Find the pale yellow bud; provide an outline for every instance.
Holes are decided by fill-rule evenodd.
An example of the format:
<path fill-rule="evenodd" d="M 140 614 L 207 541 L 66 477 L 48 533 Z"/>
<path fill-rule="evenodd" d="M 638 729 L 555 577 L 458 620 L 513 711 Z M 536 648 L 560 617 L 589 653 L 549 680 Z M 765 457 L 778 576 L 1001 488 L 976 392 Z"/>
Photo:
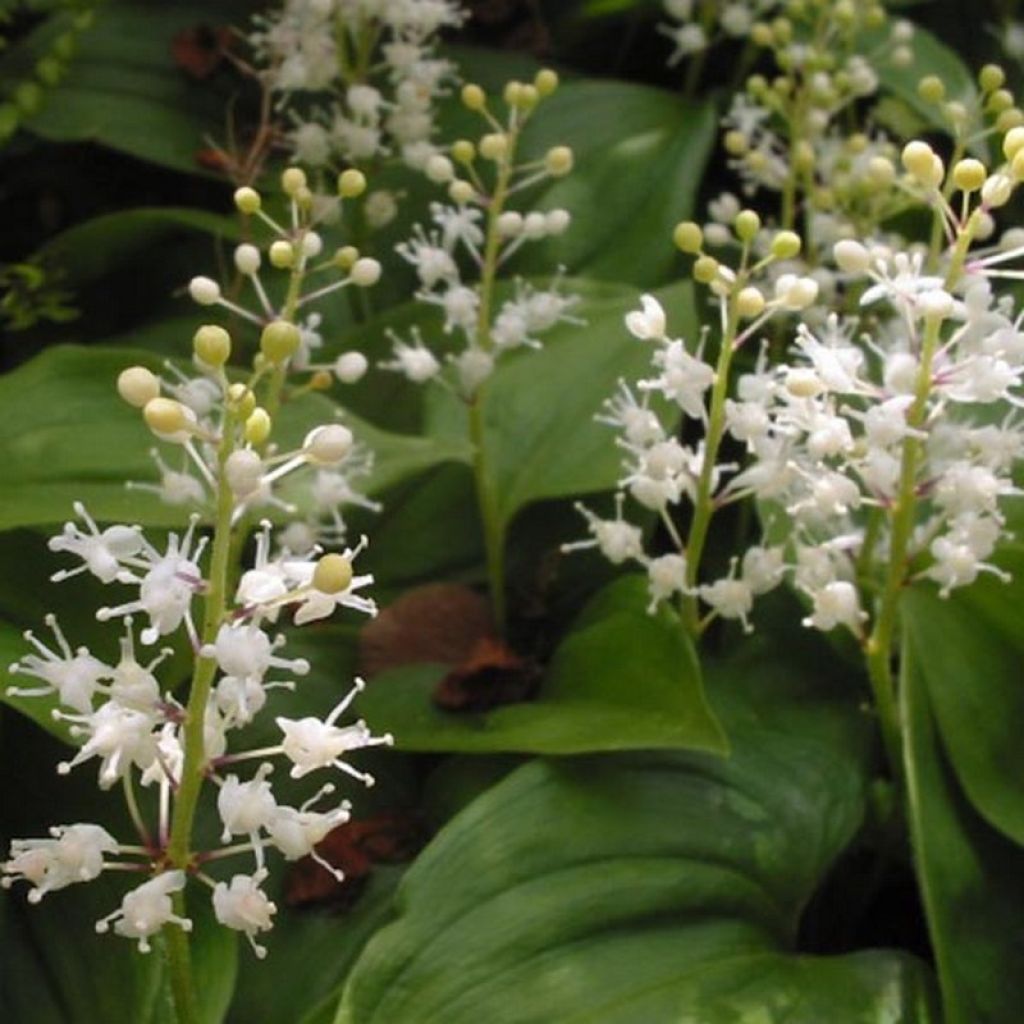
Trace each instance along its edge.
<path fill-rule="evenodd" d="M 195 354 L 202 363 L 212 367 L 221 367 L 227 362 L 231 352 L 231 341 L 230 336 L 224 328 L 217 325 L 202 325 L 196 332 L 193 338 L 193 349 Z"/>
<path fill-rule="evenodd" d="M 736 304 L 737 311 L 742 318 L 751 319 L 761 314 L 765 308 L 766 302 L 764 296 L 759 289 L 753 286 L 749 286 L 742 289 L 737 295 Z"/>
<path fill-rule="evenodd" d="M 279 364 L 284 362 L 298 350 L 301 339 L 300 329 L 295 324 L 282 320 L 276 320 L 266 325 L 263 329 L 260 339 L 260 349 L 263 355 L 273 364 Z"/>
<path fill-rule="evenodd" d="M 293 243 L 280 239 L 273 242 L 270 247 L 268 253 L 268 257 L 271 265 L 278 269 L 289 269 L 293 267 L 296 261 L 296 255 Z"/>
<path fill-rule="evenodd" d="M 673 243 L 683 252 L 689 254 L 696 254 L 700 252 L 703 244 L 703 232 L 699 225 L 692 221 L 678 223 L 673 232 Z"/>
<path fill-rule="evenodd" d="M 483 90 L 480 86 L 473 83 L 468 83 L 461 89 L 461 98 L 462 102 L 469 110 L 480 111 L 484 109 L 486 105 L 486 96 Z"/>
<path fill-rule="evenodd" d="M 325 594 L 337 594 L 348 588 L 352 582 L 353 574 L 351 563 L 342 555 L 335 553 L 330 553 L 320 558 L 313 573 L 312 584 L 315 589 Z"/>
<path fill-rule="evenodd" d="M 986 167 L 978 159 L 966 158 L 957 162 L 953 169 L 953 180 L 956 187 L 965 192 L 973 192 L 979 190 L 985 182 L 987 175 Z"/>
<path fill-rule="evenodd" d="M 248 215 L 257 213 L 261 208 L 261 198 L 258 192 L 251 187 L 245 186 L 237 189 L 234 194 L 234 202 L 237 209 L 242 213 Z"/>
<path fill-rule="evenodd" d="M 559 76 L 554 70 L 546 68 L 537 72 L 534 79 L 534 86 L 541 98 L 546 98 L 555 92 L 559 84 Z"/>
<path fill-rule="evenodd" d="M 771 244 L 771 254 L 777 259 L 784 260 L 793 259 L 800 253 L 802 246 L 802 240 L 795 232 L 784 230 L 777 233 L 774 237 Z"/>
<path fill-rule="evenodd" d="M 228 386 L 228 404 L 232 411 L 242 420 L 246 419 L 256 407 L 255 395 L 245 384 L 238 382 Z"/>
<path fill-rule="evenodd" d="M 339 195 L 344 198 L 354 198 L 360 195 L 365 191 L 367 184 L 365 176 L 361 171 L 350 168 L 339 174 L 337 185 Z"/>
<path fill-rule="evenodd" d="M 281 185 L 284 192 L 293 198 L 299 191 L 307 186 L 307 179 L 305 173 L 301 168 L 295 167 L 289 167 L 281 174 Z"/>
<path fill-rule="evenodd" d="M 755 211 L 748 209 L 739 211 L 734 221 L 734 228 L 738 238 L 745 243 L 752 241 L 761 227 L 761 219 Z"/>
<path fill-rule="evenodd" d="M 262 445 L 268 440 L 272 430 L 272 420 L 268 412 L 263 407 L 255 407 L 245 419 L 244 434 L 246 441 L 255 445 Z"/>
<path fill-rule="evenodd" d="M 162 436 L 172 436 L 188 430 L 190 422 L 186 409 L 181 403 L 172 399 L 156 397 L 149 400 L 143 408 L 143 414 L 146 424 L 156 434 Z"/>
<path fill-rule="evenodd" d="M 508 142 L 507 137 L 502 133 L 489 133 L 482 137 L 479 144 L 479 151 L 484 160 L 499 161 L 507 154 Z"/>
<path fill-rule="evenodd" d="M 121 398 L 129 404 L 137 408 L 143 408 L 152 400 L 158 397 L 160 393 L 160 381 L 151 371 L 144 367 L 136 365 L 126 369 L 119 374 L 117 381 L 117 389 Z"/>
<path fill-rule="evenodd" d="M 574 162 L 573 152 L 569 146 L 557 146 L 548 150 L 545 157 L 545 167 L 548 173 L 555 177 L 562 177 L 571 172 Z"/>

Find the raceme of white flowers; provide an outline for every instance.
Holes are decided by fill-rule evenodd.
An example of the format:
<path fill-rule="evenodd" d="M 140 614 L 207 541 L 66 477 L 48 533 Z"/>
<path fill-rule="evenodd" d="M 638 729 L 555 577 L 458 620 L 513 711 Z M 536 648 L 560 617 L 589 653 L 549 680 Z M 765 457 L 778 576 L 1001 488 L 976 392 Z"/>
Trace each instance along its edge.
<path fill-rule="evenodd" d="M 316 362 L 318 349 L 324 344 L 315 303 L 345 288 L 369 288 L 380 279 L 381 265 L 347 245 L 328 255 L 314 217 L 315 205 L 303 170 L 293 166 L 282 174 L 282 186 L 288 199 L 288 224 L 282 225 L 265 211 L 260 194 L 248 186 L 235 191 L 237 209 L 267 225 L 276 237 L 264 250 L 249 242 L 236 247 L 233 261 L 244 288 L 239 302 L 228 298 L 219 283 L 207 277 L 194 277 L 188 286 L 192 299 L 202 306 L 220 306 L 259 329 L 261 355 L 248 390 L 266 380 L 273 394 L 302 377 L 294 392 L 328 389 L 334 381 L 348 386 L 361 380 L 369 365 L 361 351 L 345 351 L 329 364 Z M 344 545 L 347 532 L 343 511 L 347 505 L 379 510 L 379 506 L 359 492 L 359 482 L 373 470 L 373 453 L 354 441 L 348 428 L 339 423 L 309 437 L 299 449 L 289 452 L 262 449 L 271 428 L 271 411 L 255 403 L 245 424 L 250 448 L 235 452 L 228 476 L 238 502 L 235 516 L 258 515 L 267 509 L 286 514 L 291 522 L 277 534 L 278 543 L 294 554 L 304 554 L 317 545 Z M 194 364 L 198 374 L 189 377 L 168 363 L 169 380 L 160 381 L 162 390 L 182 406 L 192 433 L 183 441 L 181 461 L 173 464 L 154 452 L 161 475 L 160 484 L 132 484 L 137 488 L 155 490 L 165 502 L 205 509 L 213 503 L 215 449 L 209 416 L 216 412 L 227 332 L 211 324 L 196 335 Z M 343 201 L 359 196 L 366 188 L 363 173 L 350 169 L 339 176 L 338 191 Z M 283 296 L 275 305 L 270 296 L 277 291 Z M 265 258 L 272 281 L 266 282 Z M 287 484 L 287 495 L 278 493 Z"/>
<path fill-rule="evenodd" d="M 521 161 L 518 152 L 522 130 L 539 103 L 557 89 L 558 79 L 553 71 L 539 71 L 533 83 L 509 82 L 502 93 L 506 119 L 499 121 L 481 87 L 470 83 L 462 89 L 462 103 L 481 116 L 489 130 L 475 142 L 463 138 L 451 145 L 450 156 L 437 154 L 428 160 L 425 173 L 435 182 L 447 187 L 449 203 L 433 203 L 429 228 L 417 224 L 413 237 L 398 246 L 398 253 L 415 269 L 419 286 L 416 296 L 422 302 L 439 307 L 444 317 L 443 331 L 459 339 L 457 352 L 447 354 L 451 374 L 444 375 L 445 365 L 418 329 L 405 338 L 392 334 L 393 357 L 380 365 L 418 383 L 437 379 L 453 387 L 463 398 L 472 399 L 503 353 L 524 347 L 540 348 L 542 335 L 560 322 L 579 322 L 570 315 L 577 298 L 562 291 L 558 277 L 544 290 L 522 280 L 516 281 L 514 293 L 495 308 L 492 295 L 498 271 L 523 245 L 563 234 L 570 225 L 570 213 L 562 209 L 520 211 L 509 208 L 510 199 L 546 179 L 566 176 L 572 170 L 573 154 L 567 146 L 553 146 L 542 158 Z M 474 280 L 466 275 L 467 261 Z"/>
<path fill-rule="evenodd" d="M 337 170 L 344 165 L 364 166 L 383 158 L 396 157 L 415 169 L 423 169 L 428 159 L 439 151 L 434 142 L 436 103 L 456 77 L 454 64 L 435 54 L 440 31 L 460 26 L 467 16 L 461 5 L 451 0 L 287 0 L 276 13 L 258 18 L 250 40 L 264 74 L 290 121 L 286 138 L 295 160 L 312 168 Z"/>
<path fill-rule="evenodd" d="M 650 295 L 625 321 L 632 335 L 654 345 L 653 375 L 632 387 L 623 383 L 601 418 L 618 429 L 625 458 L 615 518 L 603 519 L 581 505 L 592 538 L 566 548 L 596 547 L 614 563 L 640 562 L 648 571 L 652 605 L 678 595 L 697 597 L 711 616 L 747 621 L 755 597 L 788 577 L 808 601 L 805 625 L 823 630 L 846 627 L 863 640 L 866 635 L 866 592 L 895 593 L 906 579 L 931 578 L 943 595 L 975 581 L 981 573 L 1004 574 L 989 560 L 1005 531 L 1004 498 L 1019 494 L 1011 473 L 1024 452 L 1023 392 L 1024 336 L 1011 296 L 998 296 L 995 285 L 1024 273 L 1004 266 L 1024 254 L 1020 230 L 1010 229 L 999 243 L 970 249 L 1024 177 L 1024 128 L 1013 128 L 1003 140 L 1006 162 L 991 172 L 976 158 L 960 159 L 950 170 L 925 142 L 912 142 L 903 149 L 901 187 L 935 210 L 948 243 L 933 269 L 927 266 L 928 247 L 846 239 L 835 244 L 834 257 L 842 292 L 858 306 L 857 316 L 830 315 L 797 325 L 785 360 L 771 365 L 763 349 L 754 367 L 733 382 L 722 382 L 723 357 L 715 367 L 667 333 L 665 312 Z M 687 500 L 701 519 L 701 481 L 708 481 L 712 510 L 745 498 L 758 501 L 768 540 L 733 559 L 728 575 L 706 584 L 697 580 L 692 535 L 685 543 L 669 509 Z M 734 349 L 754 337 L 774 303 L 797 311 L 784 289 L 769 301 L 741 277 L 699 254 L 693 273 L 719 294 L 725 343 Z M 645 554 L 643 534 L 623 514 L 626 495 L 660 515 L 677 550 L 655 558 Z M 675 402 L 684 416 L 706 423 L 706 440 L 690 448 L 666 431 L 647 403 L 653 393 Z M 705 465 L 718 420 L 715 396 L 722 396 L 722 424 L 743 463 Z M 690 223 L 676 229 L 682 250 L 700 254 L 700 228 Z M 740 211 L 734 230 L 741 241 L 759 230 L 750 211 Z"/>
<path fill-rule="evenodd" d="M 324 718 L 274 716 L 280 742 L 254 750 L 242 747 L 237 734 L 265 710 L 273 715 L 274 690 L 294 689 L 311 668 L 305 659 L 284 656 L 286 641 L 277 624 L 286 609 L 298 625 L 326 618 L 342 607 L 374 616 L 376 604 L 361 593 L 373 577 L 354 573 L 353 562 L 366 543 L 327 554 L 294 524 L 279 531 L 276 546 L 269 520 L 257 531 L 254 560 L 246 567 L 229 564 L 250 530 L 250 514 L 265 506 L 285 507 L 272 490 L 288 474 L 341 473 L 354 448 L 350 429 L 336 422 L 316 426 L 295 451 L 277 452 L 272 445 L 273 418 L 265 406 L 279 405 L 289 363 L 302 359 L 301 329 L 294 320 L 308 299 L 337 287 L 371 285 L 380 273 L 375 261 L 345 257 L 346 278 L 306 294 L 301 287 L 319 253 L 318 238 L 304 218 L 301 176 L 285 172 L 295 222 L 271 246 L 271 264 L 290 270 L 289 296 L 281 310 L 272 308 L 259 282 L 259 250 L 240 246 L 235 259 L 262 304 L 259 316 L 226 299 L 215 281 L 196 277 L 189 288 L 196 302 L 222 305 L 261 325 L 259 350 L 248 377 L 231 381 L 226 369 L 233 341 L 226 330 L 212 323 L 197 330 L 193 345 L 198 377 L 167 383 L 142 366 L 128 367 L 116 381 L 121 398 L 138 409 L 155 438 L 178 449 L 191 471 L 161 488 L 172 501 L 184 495 L 199 507 L 186 529 L 154 544 L 137 525 L 98 525 L 83 504 L 48 545 L 73 561 L 53 577 L 56 583 L 87 573 L 111 588 L 112 598 L 95 612 L 99 622 L 121 622 L 120 659 L 109 664 L 66 637 L 54 615 L 45 620 L 53 639 L 25 633 L 33 649 L 10 668 L 27 683 L 8 691 L 27 697 L 56 697 L 55 718 L 66 723 L 78 750 L 57 768 L 61 774 L 94 766 L 101 790 L 120 785 L 138 838 L 124 843 L 98 825 L 82 822 L 54 827 L 49 837 L 14 841 L 3 869 L 5 887 L 20 879 L 28 882 L 30 902 L 113 869 L 143 878 L 96 927 L 137 941 L 144 952 L 155 934 L 167 926 L 191 929 L 182 896 L 190 877 L 210 886 L 216 919 L 245 934 L 257 956 L 265 952 L 255 938 L 271 926 L 275 908 L 264 892 L 266 850 L 277 849 L 287 861 L 313 854 L 317 843 L 349 817 L 349 802 L 322 807 L 335 783 L 322 784 L 298 807 L 279 801 L 271 784 L 276 762 L 294 779 L 332 768 L 369 786 L 373 777 L 349 762 L 353 752 L 391 742 L 390 736 L 373 736 L 363 721 L 341 721 L 363 684 L 360 679 Z M 159 673 L 177 636 L 196 654 L 187 705 L 182 705 Z M 212 784 L 223 832 L 219 849 L 193 849 L 192 824 L 206 782 Z M 252 857 L 252 871 L 220 879 L 213 864 L 239 855 Z M 254 190 L 239 190 L 239 208 L 268 219 Z M 214 523 L 213 535 L 200 535 L 200 520 Z M 349 177 L 342 193 L 360 184 Z"/>

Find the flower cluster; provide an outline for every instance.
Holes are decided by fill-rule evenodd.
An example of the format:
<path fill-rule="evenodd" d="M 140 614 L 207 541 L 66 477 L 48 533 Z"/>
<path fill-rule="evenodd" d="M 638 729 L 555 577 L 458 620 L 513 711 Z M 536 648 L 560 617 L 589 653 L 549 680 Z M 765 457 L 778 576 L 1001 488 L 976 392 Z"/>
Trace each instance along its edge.
<path fill-rule="evenodd" d="M 456 76 L 452 63 L 435 55 L 438 36 L 443 29 L 461 25 L 467 15 L 454 0 L 287 0 L 275 14 L 258 18 L 250 41 L 271 91 L 279 96 L 279 105 L 288 109 L 287 143 L 296 160 L 313 168 L 337 169 L 342 165 L 364 165 L 393 155 L 418 170 L 438 151 L 432 139 L 435 129 L 435 103 Z M 297 103 L 298 94 L 310 94 L 310 102 Z"/>
<path fill-rule="evenodd" d="M 339 545 L 347 540 L 343 508 L 353 505 L 376 510 L 379 506 L 358 492 L 358 481 L 372 471 L 373 457 L 341 423 L 313 430 L 296 450 L 282 452 L 267 444 L 286 381 L 305 378 L 290 395 L 329 388 L 334 381 L 352 385 L 363 377 L 369 363 L 360 351 L 345 351 L 329 364 L 315 362 L 322 343 L 320 314 L 310 310 L 320 299 L 346 288 L 366 289 L 379 281 L 381 265 L 348 245 L 328 255 L 316 226 L 313 198 L 303 170 L 292 167 L 282 174 L 282 185 L 289 200 L 290 224 L 283 227 L 264 210 L 260 194 L 246 186 L 235 191 L 238 210 L 267 224 L 275 237 L 264 250 L 249 242 L 236 246 L 233 263 L 244 286 L 250 287 L 257 307 L 252 310 L 227 297 L 219 284 L 209 277 L 194 277 L 188 286 L 193 301 L 203 306 L 219 306 L 259 328 L 259 352 L 248 384 L 236 382 L 227 393 L 245 414 L 246 448 L 233 453 L 228 479 L 237 500 L 235 515 L 239 518 L 272 508 L 292 519 L 277 537 L 292 554 L 304 554 L 318 544 Z M 186 375 L 170 363 L 162 381 L 141 367 L 123 379 L 122 396 L 141 405 L 161 392 L 164 396 L 163 415 L 177 422 L 162 434 L 180 439 L 185 462 L 173 467 L 154 451 L 160 474 L 160 484 L 132 484 L 136 488 L 154 490 L 167 502 L 209 510 L 216 490 L 214 432 L 210 417 L 216 415 L 231 341 L 222 327 L 206 324 L 194 338 L 194 376 Z M 362 173 L 351 169 L 340 176 L 338 187 L 341 199 L 356 197 L 366 188 Z M 257 406 L 254 392 L 264 380 L 269 385 L 266 403 Z M 274 279 L 266 286 L 262 274 L 265 254 Z M 333 274 L 336 279 L 316 286 L 315 277 Z M 280 302 L 272 302 L 271 293 L 281 293 Z M 286 477 L 290 489 L 281 496 Z"/>
<path fill-rule="evenodd" d="M 633 386 L 623 382 L 598 419 L 620 431 L 617 441 L 625 456 L 615 519 L 602 519 L 583 505 L 578 506 L 587 522 L 590 539 L 564 545 L 564 552 L 595 547 L 616 564 L 632 559 L 646 567 L 653 609 L 661 601 L 680 596 L 696 609 L 698 599 L 710 609 L 710 616 L 738 619 L 746 625 L 754 596 L 772 589 L 782 578 L 782 551 L 777 548 L 754 548 L 726 576 L 710 583 L 699 583 L 699 567 L 712 512 L 743 495 L 742 474 L 735 474 L 736 464 L 719 461 L 720 450 L 727 425 L 752 434 L 766 417 L 750 404 L 741 410 L 727 398 L 733 355 L 773 317 L 806 310 L 819 296 L 816 279 L 791 273 L 772 275 L 773 265 L 790 261 L 800 252 L 800 238 L 788 231 L 774 233 L 766 256 L 751 263 L 752 244 L 761 234 L 760 220 L 751 209 L 738 212 L 731 231 L 742 253 L 737 268 L 728 267 L 703 251 L 703 232 L 694 222 L 677 226 L 676 245 L 696 257 L 693 276 L 710 289 L 722 317 L 719 353 L 714 365 L 704 359 L 704 341 L 692 352 L 682 339 L 668 336 L 666 314 L 654 296 L 643 296 L 641 310 L 626 315 L 626 327 L 635 338 L 653 344 L 652 375 Z M 641 529 L 622 518 L 626 493 L 642 507 L 657 513 L 672 542 L 672 552 L 654 557 L 645 553 Z M 694 420 L 703 427 L 703 437 L 693 445 L 684 444 L 650 407 L 652 396 L 674 411 L 667 421 Z M 676 521 L 679 507 L 690 506 L 694 513 L 685 542 Z M 767 295 L 763 282 L 774 281 Z"/>
<path fill-rule="evenodd" d="M 569 227 L 570 215 L 565 209 L 519 211 L 509 208 L 511 198 L 546 179 L 567 176 L 573 165 L 572 151 L 566 146 L 551 147 L 542 158 L 519 162 L 518 152 L 522 130 L 539 103 L 557 88 L 558 80 L 553 71 L 539 71 L 533 83 L 509 82 L 504 89 L 505 120 L 498 120 L 480 86 L 469 84 L 462 91 L 463 104 L 480 115 L 490 130 L 474 142 L 464 138 L 451 145 L 450 156 L 438 154 L 427 160 L 426 173 L 434 182 L 447 187 L 450 204 L 432 204 L 432 227 L 417 226 L 413 237 L 397 246 L 399 254 L 415 269 L 419 285 L 418 300 L 439 307 L 444 317 L 444 332 L 462 338 L 460 350 L 448 356 L 453 371 L 455 391 L 470 400 L 493 371 L 495 362 L 503 353 L 522 347 L 541 347 L 540 336 L 560 322 L 574 322 L 570 312 L 577 299 L 561 291 L 559 277 L 545 290 L 519 279 L 512 295 L 495 308 L 493 292 L 498 271 L 523 245 L 562 234 Z M 418 383 L 442 377 L 443 364 L 417 330 L 407 340 L 392 334 L 393 358 L 380 365 Z M 471 284 L 460 264 L 460 257 L 467 258 L 479 280 Z"/>
<path fill-rule="evenodd" d="M 316 273 L 321 242 L 310 224 L 304 176 L 295 168 L 285 172 L 284 187 L 291 200 L 292 228 L 282 230 L 261 208 L 259 194 L 243 188 L 235 196 L 239 208 L 268 222 L 278 236 L 269 249 L 271 265 L 288 271 L 287 298 L 275 309 L 260 281 L 260 251 L 247 243 L 235 251 L 238 270 L 251 281 L 262 310 L 256 315 L 226 298 L 211 278 L 193 278 L 190 293 L 203 306 L 221 305 L 260 327 L 259 348 L 247 377 L 233 380 L 227 369 L 234 340 L 215 323 L 199 327 L 192 344 L 197 376 L 162 380 L 144 366 L 129 366 L 118 377 L 117 390 L 158 440 L 181 450 L 187 470 L 170 470 L 161 455 L 163 496 L 196 504 L 187 529 L 155 545 L 137 525 L 99 526 L 82 503 L 48 547 L 77 561 L 53 576 L 55 583 L 86 573 L 120 593 L 95 612 L 99 622 L 123 621 L 119 660 L 111 664 L 68 641 L 54 615 L 47 618 L 53 642 L 25 634 L 34 650 L 11 666 L 11 673 L 31 678 L 31 684 L 8 691 L 22 696 L 56 698 L 54 718 L 66 724 L 78 750 L 57 768 L 63 774 L 95 762 L 100 789 L 120 785 L 139 841 L 122 843 L 100 826 L 81 822 L 55 828 L 48 838 L 15 841 L 2 868 L 5 886 L 25 879 L 31 900 L 112 869 L 150 876 L 124 897 L 121 907 L 96 924 L 148 947 L 151 937 L 167 926 L 190 929 L 183 893 L 190 876 L 210 886 L 217 920 L 245 934 L 257 955 L 265 953 L 255 937 L 271 927 L 275 907 L 264 892 L 266 850 L 275 848 L 288 860 L 315 854 L 315 845 L 350 815 L 347 801 L 323 811 L 313 807 L 335 787 L 328 782 L 297 807 L 278 800 L 270 780 L 274 758 L 284 761 L 294 779 L 332 767 L 369 786 L 373 777 L 348 762 L 352 752 L 391 742 L 390 736 L 373 736 L 363 721 L 341 721 L 363 684 L 360 680 L 325 718 L 275 716 L 279 742 L 245 750 L 245 730 L 272 702 L 272 690 L 293 689 L 310 668 L 305 658 L 285 656 L 286 636 L 277 628 L 283 612 L 291 611 L 296 626 L 328 617 L 341 607 L 374 616 L 377 605 L 362 593 L 373 577 L 354 573 L 353 563 L 367 542 L 326 554 L 317 542 L 320 524 L 299 519 L 274 536 L 271 522 L 261 522 L 251 565 L 238 565 L 256 511 L 265 506 L 292 510 L 273 490 L 284 477 L 305 472 L 331 501 L 313 506 L 316 515 L 335 513 L 331 539 L 340 543 L 344 532 L 336 506 L 352 498 L 344 475 L 355 446 L 350 429 L 333 421 L 313 427 L 295 450 L 279 451 L 273 440 L 276 414 L 290 367 L 310 368 L 296 314 L 309 299 L 346 285 L 367 286 L 379 277 L 379 264 L 349 253 L 322 266 L 342 265 L 345 277 L 314 292 L 302 292 L 307 273 Z M 193 824 L 200 798 L 209 781 L 217 786 L 216 806 L 223 828 L 220 849 L 194 849 Z M 157 672 L 172 652 L 175 638 L 195 655 L 191 683 L 184 706 Z M 216 864 L 240 853 L 253 856 L 254 871 L 220 879 Z M 362 175 L 350 171 L 341 193 L 362 191 Z M 163 645 L 152 658 L 140 656 L 140 646 Z M 242 769 L 255 760 L 258 768 L 246 778 Z M 204 519 L 213 531 L 200 535 Z"/>
<path fill-rule="evenodd" d="M 742 39 L 748 36 L 757 20 L 770 14 L 780 6 L 780 0 L 681 0 L 664 0 L 663 8 L 670 21 L 659 25 L 658 30 L 672 42 L 674 47 L 668 61 L 670 68 L 692 56 L 702 53 L 719 42 L 728 39 Z"/>

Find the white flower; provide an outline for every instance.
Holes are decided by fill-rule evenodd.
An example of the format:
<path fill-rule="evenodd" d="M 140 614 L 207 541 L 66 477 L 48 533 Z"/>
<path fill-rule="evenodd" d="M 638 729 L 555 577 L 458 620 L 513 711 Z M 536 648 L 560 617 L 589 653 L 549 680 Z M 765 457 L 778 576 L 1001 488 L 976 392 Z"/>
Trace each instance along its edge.
<path fill-rule="evenodd" d="M 123 559 L 138 554 L 144 544 L 139 530 L 135 527 L 117 525 L 109 527 L 101 532 L 81 502 L 75 502 L 74 507 L 75 514 L 86 523 L 87 532 L 83 532 L 74 522 L 65 523 L 62 534 L 50 539 L 48 545 L 51 551 L 60 552 L 66 551 L 82 559 L 84 564 L 76 569 L 55 573 L 51 578 L 55 581 L 60 581 L 87 571 L 105 583 L 121 580 L 125 574 L 120 563 Z"/>
<path fill-rule="evenodd" d="M 2 864 L 3 885 L 6 889 L 17 879 L 23 879 L 33 884 L 27 896 L 30 902 L 37 903 L 49 892 L 77 883 L 90 881 L 98 877 L 104 867 L 103 854 L 116 853 L 119 848 L 113 837 L 100 826 L 92 824 L 77 824 L 50 829 L 52 838 L 42 839 L 12 840 L 10 849 L 11 859 Z"/>
<path fill-rule="evenodd" d="M 86 742 L 70 761 L 60 763 L 57 770 L 61 774 L 67 774 L 75 767 L 95 757 L 100 758 L 99 785 L 105 789 L 127 774 L 133 765 L 144 771 L 152 762 L 156 754 L 156 737 L 153 731 L 154 719 L 151 714 L 125 707 L 114 701 L 109 701 L 91 714 L 79 715 L 60 714 L 61 718 L 77 723 L 71 727 L 72 736 L 87 736 Z"/>
<path fill-rule="evenodd" d="M 185 875 L 183 871 L 173 870 L 158 875 L 126 894 L 119 909 L 96 923 L 96 932 L 107 933 L 112 922 L 116 933 L 130 939 L 137 939 L 140 952 L 150 952 L 148 939 L 170 923 L 176 924 L 187 932 L 192 930 L 192 921 L 175 914 L 170 894 L 185 889 Z"/>
<path fill-rule="evenodd" d="M 270 766 L 264 765 L 255 778 L 243 783 L 233 774 L 227 776 L 218 793 L 217 805 L 223 826 L 222 842 L 226 843 L 236 834 L 255 834 L 269 822 L 277 807 L 270 784 L 266 779 Z"/>
<path fill-rule="evenodd" d="M 803 624 L 824 631 L 828 631 L 840 625 L 844 625 L 859 635 L 863 621 L 867 619 L 866 613 L 861 609 L 856 588 L 853 584 L 842 580 L 833 580 L 817 590 L 812 591 L 813 609 L 811 614 L 803 619 Z"/>
<path fill-rule="evenodd" d="M 641 295 L 642 310 L 629 312 L 625 318 L 626 327 L 633 336 L 641 340 L 661 340 L 665 339 L 666 323 L 666 316 L 660 303 L 650 294 Z"/>
<path fill-rule="evenodd" d="M 630 559 L 640 559 L 643 555 L 642 534 L 639 528 L 623 520 L 622 514 L 624 494 L 616 494 L 616 519 L 606 520 L 598 517 L 581 503 L 576 503 L 575 507 L 585 519 L 592 539 L 565 544 L 560 547 L 563 553 L 597 547 L 612 564 L 621 564 Z"/>
<path fill-rule="evenodd" d="M 272 918 L 276 911 L 276 907 L 259 887 L 266 877 L 266 871 L 257 871 L 251 876 L 240 874 L 233 876 L 230 883 L 219 882 L 215 885 L 212 898 L 215 915 L 221 924 L 244 933 L 256 956 L 262 959 L 266 954 L 266 949 L 255 942 L 254 936 L 259 932 L 271 929 L 273 925 Z"/>

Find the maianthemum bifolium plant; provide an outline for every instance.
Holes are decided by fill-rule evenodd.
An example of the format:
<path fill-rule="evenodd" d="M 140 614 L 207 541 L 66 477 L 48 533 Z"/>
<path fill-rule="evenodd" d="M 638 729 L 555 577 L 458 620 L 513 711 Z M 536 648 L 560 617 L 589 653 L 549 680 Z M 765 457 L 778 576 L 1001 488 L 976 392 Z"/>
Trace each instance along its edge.
<path fill-rule="evenodd" d="M 989 63 L 973 78 L 929 35 L 882 3 L 667 0 L 649 32 L 687 98 L 578 80 L 534 65 L 516 78 L 458 66 L 443 44 L 469 17 L 447 0 L 290 0 L 256 17 L 228 58 L 260 84 L 257 134 L 287 165 L 233 191 L 237 229 L 219 275 L 191 277 L 184 291 L 202 315 L 188 360 L 122 359 L 106 386 L 154 439 L 151 475 L 116 473 L 121 501 L 159 501 L 163 519 L 103 516 L 85 499 L 52 537 L 54 613 L 20 640 L 4 700 L 47 708 L 74 748 L 56 767 L 120 792 L 130 835 L 82 814 L 9 844 L 2 885 L 50 906 L 106 874 L 125 881 L 120 898 L 91 923 L 160 959 L 164 1012 L 183 1024 L 211 1020 L 201 929 L 242 932 L 261 974 L 244 965 L 228 1020 L 400 1024 L 585 1020 L 687 1024 L 1005 1024 L 1016 1022 L 1024 823 L 1016 734 L 1020 730 L 1017 501 L 1024 444 L 1024 332 L 1017 294 L 1024 272 L 1024 118 L 1005 69 Z M 641 97 L 687 126 L 715 101 L 724 157 L 705 186 L 707 214 L 643 172 L 670 143 L 667 129 L 623 122 L 607 146 L 607 106 L 642 111 Z M 343 848 L 356 907 L 303 935 L 291 905 L 317 865 L 340 887 Z M 103 657 L 98 632 L 80 640 L 60 596 L 88 579 L 109 594 L 92 617 L 117 635 L 118 658 Z M 338 782 L 375 784 L 362 759 L 410 788 L 401 815 L 374 819 Z M 887 885 L 904 887 L 909 940 L 870 930 Z M 605 258 L 637 222 L 635 262 L 662 245 L 677 263 L 662 275 Z M 706 52 L 735 54 L 734 81 L 699 108 Z M 376 315 L 350 296 L 405 278 L 405 305 Z M 371 863 L 409 855 L 397 896 L 378 889 Z M 431 836 L 424 850 L 399 852 L 402 814 Z M 319 673 L 332 696 L 315 714 L 299 696 Z M 300 958 L 303 1008 L 284 992 Z M 676 176 L 696 178 L 703 163 L 689 151 Z M 542 497 L 547 504 L 509 526 L 516 511 Z"/>

